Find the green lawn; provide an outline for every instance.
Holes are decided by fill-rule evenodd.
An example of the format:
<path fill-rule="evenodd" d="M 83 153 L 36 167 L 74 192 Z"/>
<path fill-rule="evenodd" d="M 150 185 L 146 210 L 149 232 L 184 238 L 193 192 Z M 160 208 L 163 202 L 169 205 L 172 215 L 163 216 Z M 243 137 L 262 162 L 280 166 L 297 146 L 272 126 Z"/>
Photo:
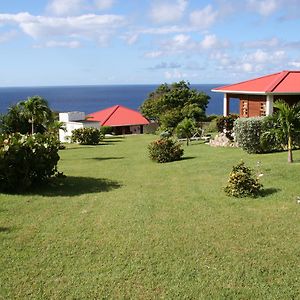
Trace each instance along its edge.
<path fill-rule="evenodd" d="M 71 146 L 61 152 L 60 170 L 68 176 L 64 181 L 52 183 L 50 187 L 37 189 L 34 193 L 23 195 L 0 194 L 0 299 L 251 299 L 300 299 L 300 206 L 294 199 L 300 195 L 300 150 L 294 153 L 295 164 L 287 164 L 287 152 L 263 155 L 249 155 L 238 149 L 228 148 L 215 148 L 196 142 L 185 148 L 185 160 L 164 164 L 158 164 L 150 161 L 147 156 L 147 145 L 154 137 L 149 135 L 113 139 L 100 146 Z M 222 190 L 232 166 L 242 159 L 254 169 L 259 160 L 264 175 L 262 179 L 265 189 L 265 196 L 257 199 L 236 199 L 226 197 Z"/>

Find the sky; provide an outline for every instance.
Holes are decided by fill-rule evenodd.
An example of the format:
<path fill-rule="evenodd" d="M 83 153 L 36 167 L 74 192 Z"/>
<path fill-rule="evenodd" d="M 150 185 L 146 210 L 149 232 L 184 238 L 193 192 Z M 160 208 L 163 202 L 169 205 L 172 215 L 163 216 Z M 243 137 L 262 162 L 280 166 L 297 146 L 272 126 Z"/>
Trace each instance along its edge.
<path fill-rule="evenodd" d="M 168 83 L 185 80 L 193 84 L 224 83 L 233 83 L 284 70 L 300 70 L 300 0 L 143 0 L 0 0 L 0 86 L 31 86 L 121 84 L 153 84 Z"/>

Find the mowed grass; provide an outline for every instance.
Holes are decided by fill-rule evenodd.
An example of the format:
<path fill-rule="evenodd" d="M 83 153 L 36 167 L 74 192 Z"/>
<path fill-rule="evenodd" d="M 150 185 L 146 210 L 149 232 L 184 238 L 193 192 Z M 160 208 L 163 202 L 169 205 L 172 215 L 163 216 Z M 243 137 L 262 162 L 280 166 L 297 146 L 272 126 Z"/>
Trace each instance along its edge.
<path fill-rule="evenodd" d="M 71 145 L 60 153 L 59 169 L 67 175 L 67 179 L 54 182 L 49 187 L 41 187 L 29 194 L 21 195 L 0 194 L 0 298 L 7 299 L 235 299 L 300 299 L 300 206 L 295 200 L 300 194 L 300 151 L 294 152 L 295 164 L 287 164 L 287 153 L 279 153 L 263 155 L 249 155 L 239 149 L 227 148 L 213 148 L 198 142 L 186 147 L 183 160 L 165 164 L 158 164 L 148 160 L 147 145 L 155 136 L 146 135 L 112 139 L 99 146 L 83 146 Z M 234 164 L 238 163 L 242 158 L 248 166 L 256 168 L 258 160 L 265 190 L 264 197 L 239 199 L 226 197 L 222 189 Z"/>

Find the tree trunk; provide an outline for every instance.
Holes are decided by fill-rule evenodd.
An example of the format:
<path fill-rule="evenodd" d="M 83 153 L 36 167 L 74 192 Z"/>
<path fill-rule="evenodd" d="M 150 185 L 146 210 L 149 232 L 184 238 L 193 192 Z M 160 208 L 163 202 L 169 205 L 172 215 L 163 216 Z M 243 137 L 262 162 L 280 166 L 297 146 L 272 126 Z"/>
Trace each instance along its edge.
<path fill-rule="evenodd" d="M 186 141 L 186 145 L 189 146 L 189 138 L 187 138 Z"/>
<path fill-rule="evenodd" d="M 31 133 L 34 134 L 34 121 L 32 117 L 31 122 Z"/>
<path fill-rule="evenodd" d="M 288 138 L 288 163 L 292 163 L 293 161 L 292 145 L 292 139 L 290 135 Z"/>

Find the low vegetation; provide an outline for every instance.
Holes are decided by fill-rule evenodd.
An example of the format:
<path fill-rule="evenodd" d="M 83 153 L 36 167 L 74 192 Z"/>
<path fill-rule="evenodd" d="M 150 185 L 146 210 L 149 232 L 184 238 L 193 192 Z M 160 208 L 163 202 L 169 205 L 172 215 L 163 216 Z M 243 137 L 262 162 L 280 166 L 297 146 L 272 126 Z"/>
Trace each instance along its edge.
<path fill-rule="evenodd" d="M 60 144 L 56 138 L 48 134 L 42 134 L 24 135 L 17 133 L 13 134 L 7 135 L 0 135 L 0 191 L 20 192 L 28 189 L 34 185 L 38 185 L 43 182 L 44 182 L 57 173 L 57 164 L 60 158 L 58 152 Z"/>
<path fill-rule="evenodd" d="M 300 169 L 300 151 L 294 151 L 294 164 L 286 164 L 286 152 L 267 154 L 249 154 L 237 148 L 213 148 L 196 141 L 185 149 L 185 159 L 166 164 L 156 164 L 149 160 L 147 146 L 154 138 L 150 135 L 111 139 L 99 146 L 67 145 L 67 149 L 60 152 L 59 169 L 67 175 L 66 179 L 54 178 L 49 186 L 40 186 L 30 193 L 22 195 L 0 194 L 0 298 L 7 299 L 179 299 L 297 299 L 300 293 L 299 276 L 299 257 L 300 207 L 295 200 L 300 194 L 300 185 L 296 184 Z M 225 195 L 223 188 L 226 184 L 230 170 L 241 158 L 252 170 L 257 168 L 258 161 L 264 187 L 262 197 L 256 199 L 245 197 L 243 201 Z"/>
<path fill-rule="evenodd" d="M 95 128 L 80 128 L 72 131 L 72 135 L 71 139 L 73 143 L 78 143 L 82 145 L 98 145 L 102 139 L 103 137 L 103 135 L 99 129 Z"/>
<path fill-rule="evenodd" d="M 161 138 L 158 140 L 151 142 L 148 146 L 150 159 L 159 163 L 163 163 L 170 162 L 178 160 L 180 160 L 183 155 L 184 151 L 182 148 L 181 144 L 175 141 L 171 138 L 166 137 L 168 138 Z"/>
<path fill-rule="evenodd" d="M 233 167 L 231 173 L 230 171 L 228 182 L 224 190 L 227 195 L 239 198 L 246 197 L 255 197 L 259 195 L 263 186 L 259 181 L 259 177 L 253 174 L 253 170 L 245 165 L 246 164 L 242 161 Z"/>

